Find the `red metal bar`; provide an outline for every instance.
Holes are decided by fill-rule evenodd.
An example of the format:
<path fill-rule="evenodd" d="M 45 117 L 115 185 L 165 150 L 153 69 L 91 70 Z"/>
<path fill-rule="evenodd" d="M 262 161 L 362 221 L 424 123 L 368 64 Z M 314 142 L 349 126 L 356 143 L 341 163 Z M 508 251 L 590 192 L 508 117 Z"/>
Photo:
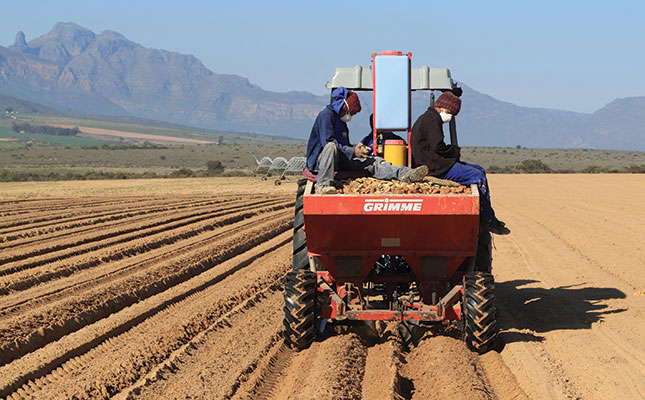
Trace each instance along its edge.
<path fill-rule="evenodd" d="M 310 215 L 414 215 L 420 214 L 427 215 L 469 215 L 478 217 L 479 211 L 479 199 L 477 194 L 420 194 L 354 195 L 350 194 L 326 195 L 318 195 L 314 194 L 304 196 L 305 216 Z"/>
<path fill-rule="evenodd" d="M 373 145 L 372 143 L 373 151 L 373 155 L 376 156 L 378 155 L 377 150 L 377 135 L 375 119 L 376 115 L 375 108 L 376 103 L 375 74 L 375 58 L 378 53 L 372 52 L 372 78 L 373 90 L 372 88 L 373 96 L 373 112 L 372 116 L 373 120 L 372 119 L 373 135 Z"/>
<path fill-rule="evenodd" d="M 399 311 L 381 310 L 353 310 L 347 311 L 347 319 L 352 320 L 373 320 L 396 321 L 404 321 L 413 320 L 431 322 L 438 322 L 446 320 L 456 320 L 460 318 L 445 318 L 438 314 L 436 308 L 433 309 L 420 311 L 414 310 Z M 455 307 L 454 312 L 450 315 L 459 315 L 458 307 Z"/>
<path fill-rule="evenodd" d="M 410 129 L 408 132 L 407 150 L 408 154 L 407 161 L 407 166 L 410 168 L 412 168 L 412 163 L 411 144 L 411 135 L 412 133 Z"/>
<path fill-rule="evenodd" d="M 341 320 L 347 319 L 354 320 L 372 320 L 403 321 L 414 319 L 420 321 L 441 321 L 461 319 L 461 306 L 454 306 L 455 302 L 463 297 L 463 288 L 460 284 L 455 286 L 435 305 L 430 305 L 419 302 L 404 302 L 400 304 L 407 309 L 402 310 L 380 309 L 365 310 L 357 303 L 349 305 L 335 292 L 327 282 L 327 279 L 333 280 L 332 275 L 327 271 L 319 271 L 318 276 L 318 294 L 323 297 L 318 301 L 321 308 L 320 317 Z M 343 292 L 344 284 L 337 282 L 337 290 Z"/>

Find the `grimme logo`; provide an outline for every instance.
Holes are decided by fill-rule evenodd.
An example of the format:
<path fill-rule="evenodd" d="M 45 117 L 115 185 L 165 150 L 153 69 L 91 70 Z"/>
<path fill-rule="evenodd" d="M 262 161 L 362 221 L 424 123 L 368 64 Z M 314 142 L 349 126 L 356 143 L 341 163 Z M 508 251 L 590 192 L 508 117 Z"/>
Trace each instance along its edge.
<path fill-rule="evenodd" d="M 389 199 L 365 199 L 364 202 L 363 211 L 367 212 L 386 211 L 411 211 L 409 212 L 421 211 L 422 207 L 423 199 Z"/>

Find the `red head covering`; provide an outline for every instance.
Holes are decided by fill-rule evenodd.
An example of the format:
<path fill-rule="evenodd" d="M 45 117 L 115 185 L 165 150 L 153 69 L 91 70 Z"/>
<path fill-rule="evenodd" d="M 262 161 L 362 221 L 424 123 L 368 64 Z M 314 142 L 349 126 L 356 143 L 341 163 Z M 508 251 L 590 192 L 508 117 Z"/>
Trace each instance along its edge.
<path fill-rule="evenodd" d="M 346 99 L 348 110 L 352 115 L 356 114 L 361 111 L 361 106 L 360 101 L 356 93 L 350 90 Z"/>
<path fill-rule="evenodd" d="M 455 96 L 452 92 L 444 92 L 435 102 L 434 106 L 436 107 L 445 108 L 449 110 L 452 115 L 456 115 L 459 113 L 461 105 L 461 101 L 459 97 Z"/>

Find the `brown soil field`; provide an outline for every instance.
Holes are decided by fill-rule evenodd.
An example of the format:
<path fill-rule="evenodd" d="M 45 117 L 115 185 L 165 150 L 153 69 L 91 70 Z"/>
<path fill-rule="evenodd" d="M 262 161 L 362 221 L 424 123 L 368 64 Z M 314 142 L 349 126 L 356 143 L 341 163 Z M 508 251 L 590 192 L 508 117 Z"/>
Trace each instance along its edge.
<path fill-rule="evenodd" d="M 405 348 L 391 323 L 377 340 L 366 337 L 361 326 L 332 326 L 307 349 L 297 353 L 284 347 L 281 336 L 283 296 L 281 280 L 290 267 L 295 180 L 278 185 L 255 178 L 216 178 L 163 180 L 0 183 L 0 397 L 51 399 L 75 398 L 166 399 L 202 398 L 231 399 L 645 399 L 645 208 L 645 179 L 644 175 L 491 175 L 492 200 L 498 216 L 512 229 L 511 235 L 494 237 L 494 259 L 500 339 L 497 348 L 480 356 L 467 350 L 454 325 L 428 329 L 416 346 Z"/>

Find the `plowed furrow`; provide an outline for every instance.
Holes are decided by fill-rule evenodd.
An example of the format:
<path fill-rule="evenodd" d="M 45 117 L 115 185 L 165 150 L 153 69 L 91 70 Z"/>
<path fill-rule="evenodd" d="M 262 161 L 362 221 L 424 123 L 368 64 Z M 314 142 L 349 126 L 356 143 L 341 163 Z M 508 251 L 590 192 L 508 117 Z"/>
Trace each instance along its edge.
<path fill-rule="evenodd" d="M 286 367 L 281 370 L 275 384 L 271 385 L 273 390 L 267 395 L 260 384 L 259 396 L 271 399 L 304 398 L 315 398 L 348 399 L 361 397 L 365 366 L 368 349 L 356 334 L 344 332 L 333 336 L 319 342 L 315 342 L 307 349 L 296 354 Z M 251 393 L 247 395 L 239 393 L 239 397 L 256 398 L 255 394 Z"/>
<path fill-rule="evenodd" d="M 0 271 L 0 275 L 5 275 L 53 262 L 58 260 L 93 251 L 109 246 L 185 226 L 208 219 L 228 214 L 237 210 L 278 203 L 278 200 L 265 200 L 257 202 L 211 210 L 205 210 L 196 212 L 188 211 L 169 217 L 156 218 L 149 221 L 118 228 L 102 230 L 93 235 L 88 235 L 81 238 L 70 238 L 59 243 L 46 245 L 41 248 L 33 248 L 29 251 L 0 256 L 0 265 L 4 265 Z"/>
<path fill-rule="evenodd" d="M 0 250 L 7 249 L 12 249 L 21 246 L 26 246 L 36 242 L 42 247 L 47 243 L 58 241 L 65 237 L 69 236 L 83 234 L 87 235 L 97 231 L 105 230 L 106 228 L 113 229 L 119 226 L 131 224 L 153 218 L 159 218 L 164 215 L 169 216 L 187 208 L 194 212 L 199 210 L 208 209 L 214 210 L 219 209 L 214 206 L 223 206 L 232 207 L 239 204 L 248 203 L 248 199 L 246 200 L 208 202 L 205 204 L 194 205 L 196 204 L 188 205 L 182 203 L 178 205 L 165 207 L 154 207 L 132 213 L 120 214 L 111 214 L 104 218 L 93 219 L 89 218 L 73 224 L 53 225 L 48 226 L 45 231 L 40 231 L 35 234 L 31 231 L 21 237 L 4 244 L 0 244 Z"/>
<path fill-rule="evenodd" d="M 405 354 L 402 343 L 396 331 L 397 327 L 395 323 L 389 325 L 388 329 L 384 332 L 379 341 L 368 348 L 367 356 L 365 364 L 365 373 L 362 384 L 362 392 L 361 397 L 365 399 L 379 398 L 396 399 L 408 399 L 412 397 L 413 384 L 410 380 L 402 376 L 402 368 Z"/>
<path fill-rule="evenodd" d="M 0 314 L 5 316 L 10 312 L 16 312 L 18 307 L 28 303 L 30 307 L 44 299 L 48 301 L 66 295 L 64 291 L 100 285 L 106 279 L 125 274 L 130 270 L 140 270 L 161 261 L 185 254 L 199 247 L 205 246 L 215 241 L 284 214 L 282 211 L 287 205 L 277 205 L 271 207 L 250 212 L 234 214 L 222 219 L 214 221 L 171 234 L 163 233 L 145 238 L 133 245 L 125 248 L 116 248 L 113 252 L 93 255 L 92 259 L 74 264 L 64 264 L 59 268 L 52 270 L 50 266 L 39 274 L 28 277 L 20 277 L 15 281 L 6 282 L 7 291 L 0 289 L 0 294 L 8 294 L 14 292 L 12 296 L 0 300 Z M 48 282 L 56 278 L 66 277 L 78 272 L 104 264 L 103 269 L 96 269 L 72 280 L 64 280 L 60 282 L 53 282 L 47 287 L 43 287 L 21 295 L 15 292 L 28 289 L 41 282 Z M 264 216 L 246 220 L 260 213 Z M 121 263 L 113 262 L 124 259 Z"/>
<path fill-rule="evenodd" d="M 217 398 L 230 399 L 247 380 L 248 375 L 267 359 L 280 360 L 269 356 L 276 348 L 284 349 L 282 342 L 280 314 L 275 312 L 281 306 L 281 284 L 275 284 L 253 298 L 245 301 L 172 354 L 169 358 L 157 366 L 131 386 L 122 390 L 114 399 L 158 398 L 165 393 L 172 393 L 176 397 L 188 397 L 192 395 L 202 398 Z M 197 375 L 208 377 L 208 386 L 200 389 L 185 385 L 185 381 L 196 381 Z M 249 324 L 254 324 L 254 329 L 248 329 Z M 228 372 L 223 374 L 218 371 Z"/>
<path fill-rule="evenodd" d="M 202 205 L 223 203 L 242 199 L 238 196 L 232 196 L 226 197 L 222 196 L 215 199 L 189 197 L 185 198 L 159 199 L 143 199 L 135 201 L 128 201 L 124 198 L 122 202 L 104 204 L 88 209 L 77 209 L 73 207 L 54 213 L 48 213 L 43 210 L 36 210 L 28 214 L 21 220 L 12 221 L 8 219 L 3 223 L 0 234 L 3 241 L 11 240 L 15 237 L 21 237 L 25 235 L 21 231 L 38 230 L 47 231 L 53 223 L 61 225 L 79 223 L 89 219 L 102 217 L 106 218 L 116 214 L 149 210 L 150 211 L 192 207 Z"/>
<path fill-rule="evenodd" d="M 271 397 L 280 377 L 282 373 L 290 364 L 296 352 L 285 345 L 282 339 L 278 345 L 275 345 L 271 355 L 263 367 L 256 373 L 260 376 L 253 382 L 253 385 L 246 393 L 242 390 L 238 392 L 237 388 L 233 388 L 230 398 L 234 397 L 239 397 L 243 398 L 250 394 L 252 398 L 259 399 L 266 399 Z"/>
<path fill-rule="evenodd" d="M 209 269 L 290 229 L 292 225 L 290 211 L 285 211 L 284 216 L 222 239 L 208 247 L 192 253 L 185 257 L 179 257 L 159 263 L 152 267 L 113 281 L 105 285 L 86 290 L 74 297 L 66 297 L 56 302 L 47 304 L 8 320 L 0 330 L 0 350 L 2 358 L 0 362 L 5 363 L 59 338 L 84 326 L 104 318 L 114 312 L 165 290 Z"/>
<path fill-rule="evenodd" d="M 101 200 L 97 200 L 94 198 L 52 198 L 44 200 L 40 199 L 13 201 L 4 201 L 0 203 L 3 210 L 0 215 L 9 217 L 15 215 L 48 212 L 64 210 L 71 210 L 80 209 L 98 206 L 111 205 L 122 205 L 126 203 L 145 201 L 154 201 L 162 198 L 137 197 L 133 196 L 125 198 Z M 24 203 L 30 203 L 28 206 Z M 5 227 L 4 223 L 1 227 Z"/>
<path fill-rule="evenodd" d="M 236 346 L 241 340 L 252 346 L 266 347 L 266 340 L 279 341 L 277 333 L 280 317 L 268 312 L 281 302 L 281 278 L 288 268 L 290 251 L 288 244 L 291 234 L 287 232 L 273 238 L 210 269 L 195 277 L 112 315 L 108 318 L 86 327 L 22 358 L 0 368 L 0 395 L 15 393 L 42 398 L 108 398 L 129 387 L 128 392 L 135 392 L 147 385 L 159 375 L 172 370 L 196 349 L 205 347 L 213 340 L 249 354 L 252 359 L 256 354 L 255 347 Z M 266 318 L 266 330 L 257 324 L 259 318 Z M 257 322 L 253 330 L 247 329 L 244 322 Z M 210 356 L 211 361 L 218 358 Z"/>
<path fill-rule="evenodd" d="M 144 218 L 148 218 L 150 213 L 157 216 L 165 212 L 170 214 L 175 210 L 188 207 L 176 206 L 174 207 L 154 207 L 136 211 L 122 211 L 100 215 L 95 215 L 72 219 L 64 221 L 53 221 L 55 224 L 41 224 L 37 227 L 30 227 L 13 231 L 0 238 L 0 242 L 5 241 L 0 245 L 0 249 L 8 249 L 31 244 L 75 234 L 101 229 L 101 224 L 110 223 L 111 226 L 124 223 L 130 223 Z"/>
<path fill-rule="evenodd" d="M 150 214 L 157 216 L 163 213 L 171 213 L 181 209 L 190 208 L 193 210 L 215 205 L 220 205 L 234 203 L 234 199 L 230 201 L 203 201 L 199 204 L 182 202 L 160 206 L 159 203 L 153 206 L 139 207 L 135 209 L 121 210 L 104 213 L 92 214 L 81 217 L 49 221 L 45 223 L 38 224 L 0 233 L 0 242 L 5 242 L 0 245 L 0 249 L 7 249 L 32 243 L 36 243 L 46 239 L 48 240 L 82 232 L 92 231 L 98 229 L 102 223 L 111 223 L 114 227 L 114 222 L 119 223 L 131 223 L 133 217 L 140 217 L 136 220 L 149 217 Z M 56 235 L 46 235 L 61 231 L 65 231 Z M 89 226 L 89 228 L 81 229 L 74 229 Z"/>
<path fill-rule="evenodd" d="M 151 205 L 158 204 L 164 200 L 161 198 L 122 198 L 108 201 L 96 202 L 81 201 L 78 205 L 73 200 L 69 199 L 69 204 L 65 204 L 59 207 L 52 208 L 45 205 L 22 211 L 13 218 L 10 217 L 10 213 L 7 213 L 0 227 L 3 231 L 0 232 L 4 234 L 5 230 L 23 225 L 34 224 L 68 218 L 76 218 L 96 212 L 103 212 L 107 209 L 128 209 L 131 204 L 133 208 L 140 207 L 142 203 Z"/>
<path fill-rule="evenodd" d="M 455 399 L 488 400 L 497 398 L 478 360 L 478 356 L 467 349 L 463 342 L 451 337 L 441 335 L 436 337 L 430 336 L 423 340 L 406 355 L 405 364 L 403 368 L 403 374 L 413 388 L 412 399 Z"/>
<path fill-rule="evenodd" d="M 336 328 L 335 334 L 318 342 L 313 343 L 311 347 L 300 352 L 294 352 L 284 347 L 273 351 L 269 360 L 264 362 L 264 367 L 256 369 L 248 381 L 231 397 L 237 399 L 325 398 L 403 399 L 410 398 L 412 387 L 401 374 L 403 359 L 401 342 L 395 334 L 396 324 L 392 324 L 381 337 L 378 342 L 369 344 L 355 333 L 362 331 L 360 324 L 351 330 Z"/>

